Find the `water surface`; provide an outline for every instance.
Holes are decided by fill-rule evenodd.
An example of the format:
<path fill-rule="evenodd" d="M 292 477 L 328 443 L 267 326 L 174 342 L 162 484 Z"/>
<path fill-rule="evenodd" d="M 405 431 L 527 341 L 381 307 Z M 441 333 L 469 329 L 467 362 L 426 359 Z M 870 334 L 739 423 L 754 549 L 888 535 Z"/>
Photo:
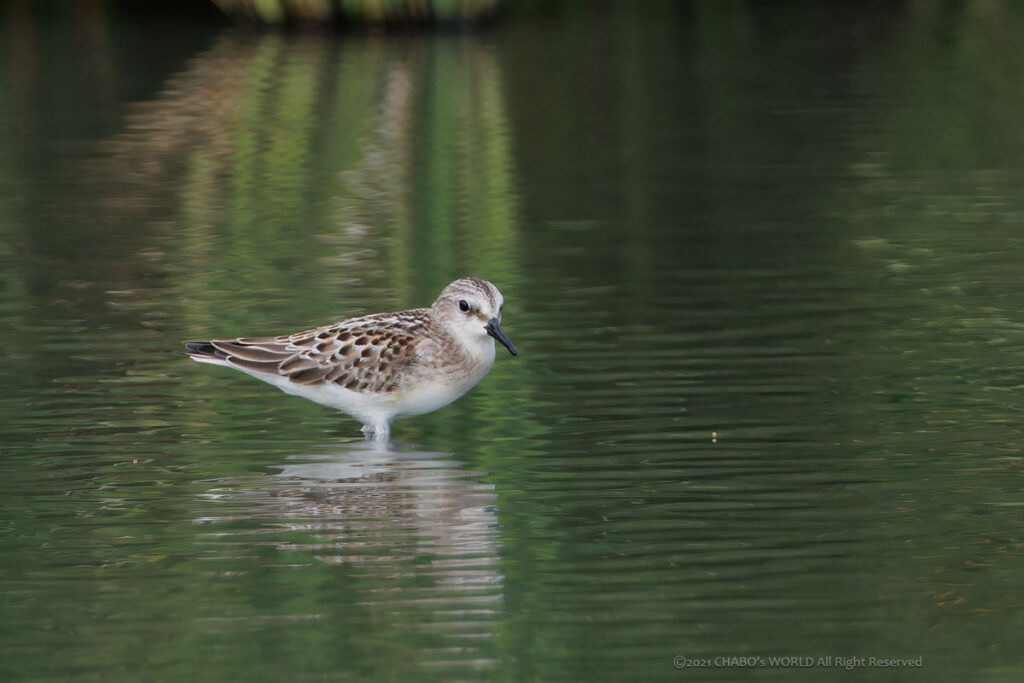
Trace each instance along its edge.
<path fill-rule="evenodd" d="M 9 14 L 0 92 L 0 384 L 0 670 L 5 680 L 560 680 L 849 678 L 841 667 L 739 669 L 713 663 L 716 657 L 922 657 L 922 667 L 867 672 L 897 680 L 1018 680 L 1024 669 L 1016 637 L 1024 623 L 1022 448 L 1024 132 L 1020 125 L 1023 12 L 1004 3 L 912 4 L 849 9 L 710 3 L 652 5 L 646 14 L 617 5 L 516 15 L 480 34 L 281 36 L 199 25 L 161 44 L 162 27 L 108 12 L 83 23 Z M 227 370 L 191 363 L 175 353 L 184 338 L 279 333 L 358 313 L 427 305 L 446 282 L 469 273 L 492 279 L 506 295 L 505 328 L 522 355 L 502 357 L 474 392 L 440 412 L 395 423 L 392 449 L 368 449 L 353 421 Z M 673 656 L 713 661 L 678 671 Z"/>

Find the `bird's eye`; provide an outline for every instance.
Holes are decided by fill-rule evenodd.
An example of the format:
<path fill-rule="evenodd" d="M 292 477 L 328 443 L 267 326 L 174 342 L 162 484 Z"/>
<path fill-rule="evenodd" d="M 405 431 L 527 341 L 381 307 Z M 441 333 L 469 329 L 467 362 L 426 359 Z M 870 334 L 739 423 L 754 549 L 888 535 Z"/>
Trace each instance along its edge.
<path fill-rule="evenodd" d="M 470 306 L 466 300 L 460 300 L 459 302 L 459 306 L 460 310 L 464 312 L 468 312 L 470 310 Z"/>

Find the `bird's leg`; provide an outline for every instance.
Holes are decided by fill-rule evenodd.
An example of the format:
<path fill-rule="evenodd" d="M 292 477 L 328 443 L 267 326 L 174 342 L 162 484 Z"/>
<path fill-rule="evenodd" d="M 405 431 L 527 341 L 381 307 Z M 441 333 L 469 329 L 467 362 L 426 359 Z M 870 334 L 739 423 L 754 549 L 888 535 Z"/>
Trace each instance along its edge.
<path fill-rule="evenodd" d="M 367 440 L 372 440 L 387 441 L 389 438 L 390 430 L 390 426 L 388 422 L 385 421 L 372 424 L 365 424 L 361 429 L 366 436 Z"/>

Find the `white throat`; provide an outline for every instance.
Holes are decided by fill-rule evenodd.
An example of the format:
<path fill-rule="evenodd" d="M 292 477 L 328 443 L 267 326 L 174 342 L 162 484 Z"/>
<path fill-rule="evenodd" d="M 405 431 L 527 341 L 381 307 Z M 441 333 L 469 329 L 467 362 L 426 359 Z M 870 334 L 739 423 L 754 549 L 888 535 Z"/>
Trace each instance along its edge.
<path fill-rule="evenodd" d="M 478 334 L 476 331 L 460 326 L 450 332 L 471 362 L 484 365 L 488 368 L 492 365 L 495 359 L 495 348 L 494 339 L 485 333 Z"/>

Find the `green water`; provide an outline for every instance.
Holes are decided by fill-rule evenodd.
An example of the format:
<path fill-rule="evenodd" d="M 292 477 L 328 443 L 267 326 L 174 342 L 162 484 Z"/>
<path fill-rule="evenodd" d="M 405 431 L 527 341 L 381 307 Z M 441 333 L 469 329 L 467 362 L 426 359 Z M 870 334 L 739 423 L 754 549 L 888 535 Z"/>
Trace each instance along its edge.
<path fill-rule="evenodd" d="M 879 4 L 864 6 L 710 3 L 539 7 L 476 34 L 280 36 L 142 20 L 116 11 L 25 18 L 25 2 L 5 8 L 0 86 L 0 678 L 13 681 L 562 680 L 1021 680 L 1024 615 L 1024 128 L 1024 10 L 1002 2 Z M 176 356 L 182 339 L 283 333 L 340 317 L 428 304 L 446 282 L 468 273 L 494 280 L 506 297 L 504 328 L 517 346 L 470 395 L 436 413 L 395 423 L 392 451 L 366 449 L 354 421 L 243 376 Z M 867 658 L 921 658 L 921 668 L 871 669 Z M 814 659 L 808 668 L 770 665 L 779 655 Z M 848 673 L 835 658 L 865 658 Z"/>

